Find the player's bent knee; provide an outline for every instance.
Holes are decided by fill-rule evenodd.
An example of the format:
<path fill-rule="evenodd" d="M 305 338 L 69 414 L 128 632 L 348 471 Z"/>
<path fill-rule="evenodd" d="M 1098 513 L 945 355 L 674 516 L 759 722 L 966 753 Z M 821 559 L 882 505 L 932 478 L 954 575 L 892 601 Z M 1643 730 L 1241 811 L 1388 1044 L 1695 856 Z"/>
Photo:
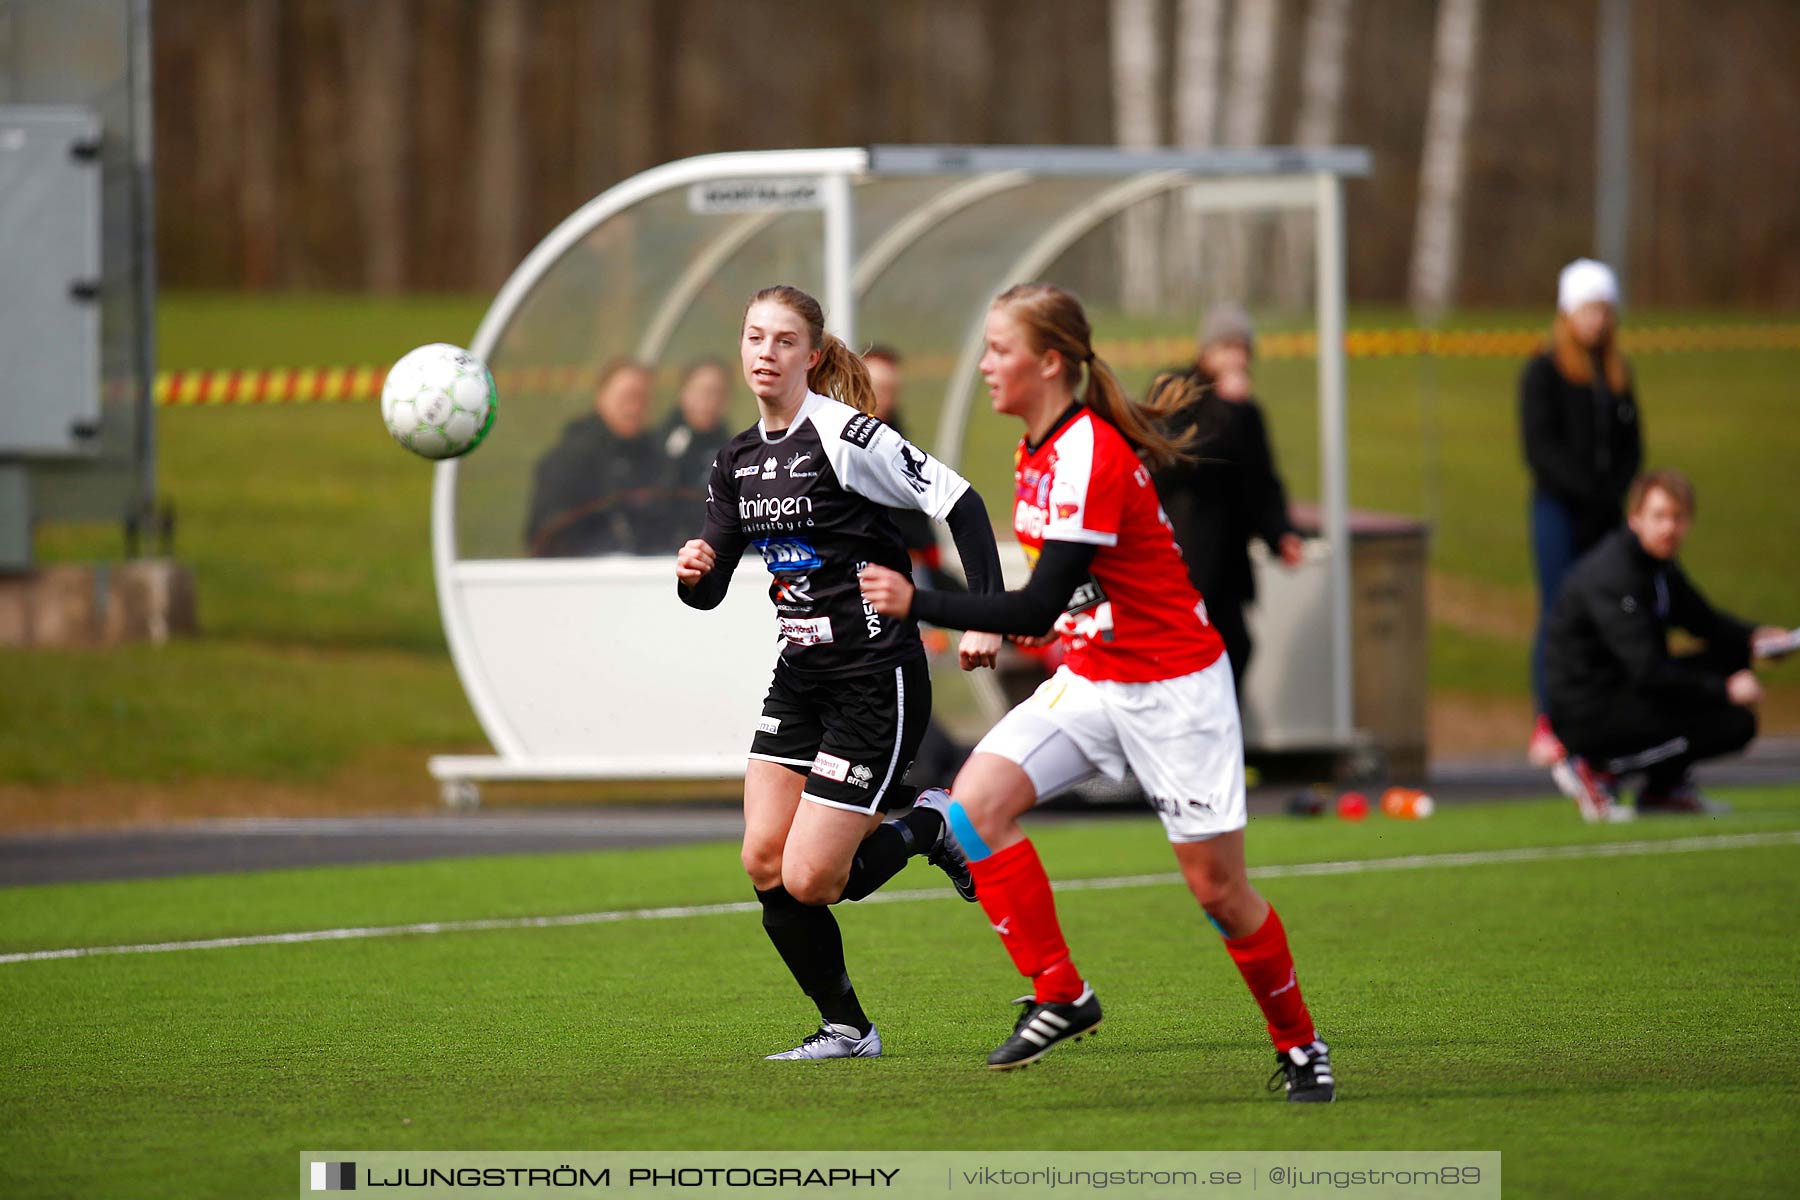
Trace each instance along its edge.
<path fill-rule="evenodd" d="M 814 906 L 831 905 L 841 898 L 847 877 L 841 873 L 805 868 L 797 868 L 789 866 L 781 876 L 780 881 L 794 898 L 803 904 Z"/>
<path fill-rule="evenodd" d="M 952 795 L 978 833 L 990 839 L 1034 805 L 1036 797 L 1029 778 L 1021 768 L 1010 760 L 993 755 L 978 754 L 973 756 L 958 774 L 951 790 Z"/>
<path fill-rule="evenodd" d="M 772 851 L 746 846 L 741 853 L 740 860 L 744 870 L 757 890 L 767 890 L 781 884 L 783 880 L 783 863 L 779 850 Z"/>

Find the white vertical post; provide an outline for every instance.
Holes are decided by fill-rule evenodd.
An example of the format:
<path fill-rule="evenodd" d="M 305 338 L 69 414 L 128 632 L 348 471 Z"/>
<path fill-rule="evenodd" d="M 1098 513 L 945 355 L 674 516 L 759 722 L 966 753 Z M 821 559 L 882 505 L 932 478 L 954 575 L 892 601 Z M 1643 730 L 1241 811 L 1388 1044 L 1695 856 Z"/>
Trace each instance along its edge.
<path fill-rule="evenodd" d="M 824 237 L 825 305 L 828 331 L 841 339 L 854 350 L 855 302 L 853 282 L 854 238 L 854 219 L 853 196 L 850 178 L 847 174 L 835 173 L 822 177 Z"/>
<path fill-rule="evenodd" d="M 1327 542 L 1329 574 L 1330 694 L 1334 737 L 1346 744 L 1354 732 L 1351 627 L 1351 562 L 1348 520 L 1348 447 L 1344 338 L 1346 291 L 1343 199 L 1341 182 L 1333 173 L 1321 172 L 1316 176 L 1318 192 L 1316 208 L 1318 364 L 1322 533 Z"/>

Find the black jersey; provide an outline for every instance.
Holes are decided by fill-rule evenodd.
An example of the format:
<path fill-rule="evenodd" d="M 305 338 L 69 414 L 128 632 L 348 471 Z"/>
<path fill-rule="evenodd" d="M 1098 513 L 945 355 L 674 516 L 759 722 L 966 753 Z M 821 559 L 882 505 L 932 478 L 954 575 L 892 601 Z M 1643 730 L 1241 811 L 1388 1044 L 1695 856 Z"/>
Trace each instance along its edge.
<path fill-rule="evenodd" d="M 678 589 L 685 603 L 707 609 L 719 603 L 742 553 L 753 545 L 774 577 L 769 592 L 776 609 L 784 664 L 810 675 L 856 673 L 881 669 L 922 652 L 916 622 L 879 615 L 863 600 L 856 576 L 869 563 L 885 566 L 910 577 L 910 561 L 904 541 L 885 508 L 907 506 L 941 521 L 970 485 L 956 473 L 910 443 L 883 422 L 827 397 L 809 392 L 789 428 L 772 434 L 759 423 L 730 440 L 714 459 L 702 535 L 718 556 L 714 570 L 695 587 Z"/>

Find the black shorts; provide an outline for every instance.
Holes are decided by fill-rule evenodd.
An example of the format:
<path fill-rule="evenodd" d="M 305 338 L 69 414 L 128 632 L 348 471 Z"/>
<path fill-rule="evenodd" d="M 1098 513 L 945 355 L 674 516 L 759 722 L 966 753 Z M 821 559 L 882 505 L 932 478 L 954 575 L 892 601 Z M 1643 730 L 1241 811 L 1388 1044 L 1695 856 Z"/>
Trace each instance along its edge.
<path fill-rule="evenodd" d="M 875 813 L 909 801 L 912 793 L 900 786 L 923 738 L 931 713 L 931 684 L 926 660 L 921 656 L 871 673 L 810 681 L 780 664 L 775 668 L 749 757 L 778 763 L 807 776 L 803 797 L 834 808 Z"/>

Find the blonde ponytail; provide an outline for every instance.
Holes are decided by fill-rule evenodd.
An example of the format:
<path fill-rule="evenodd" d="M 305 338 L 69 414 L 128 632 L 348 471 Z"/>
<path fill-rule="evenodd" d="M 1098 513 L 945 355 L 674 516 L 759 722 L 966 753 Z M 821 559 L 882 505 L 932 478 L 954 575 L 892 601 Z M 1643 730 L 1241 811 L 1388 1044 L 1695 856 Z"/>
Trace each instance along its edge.
<path fill-rule="evenodd" d="M 1004 309 L 1020 323 L 1037 354 L 1054 349 L 1064 358 L 1064 377 L 1073 393 L 1085 365 L 1088 377 L 1086 389 L 1079 394 L 1079 401 L 1113 426 L 1154 469 L 1194 459 L 1187 449 L 1195 437 L 1192 431 L 1173 434 L 1157 418 L 1165 403 L 1186 402 L 1187 388 L 1178 392 L 1160 383 L 1156 410 L 1133 402 L 1125 394 L 1112 370 L 1091 348 L 1091 327 L 1079 300 L 1068 291 L 1047 283 L 1018 284 L 997 297 L 993 306 Z"/>
<path fill-rule="evenodd" d="M 874 413 L 876 401 L 872 379 L 863 360 L 835 335 L 825 333 L 820 348 L 820 358 L 807 377 L 808 386 L 813 391 L 836 399 L 866 414 Z"/>

